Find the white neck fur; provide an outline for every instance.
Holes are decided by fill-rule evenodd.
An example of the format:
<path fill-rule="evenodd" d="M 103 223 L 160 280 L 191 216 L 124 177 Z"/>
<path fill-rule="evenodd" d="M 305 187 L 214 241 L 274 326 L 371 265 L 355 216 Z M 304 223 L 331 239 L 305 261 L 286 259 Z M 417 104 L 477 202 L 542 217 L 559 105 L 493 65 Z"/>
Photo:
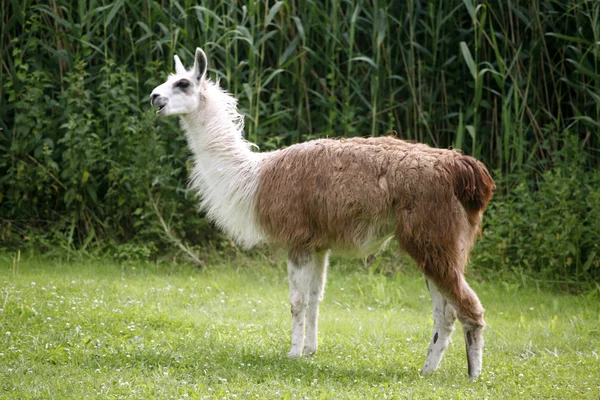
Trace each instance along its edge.
<path fill-rule="evenodd" d="M 211 82 L 206 82 L 206 95 L 201 104 L 201 110 L 182 116 L 181 122 L 189 146 L 193 153 L 194 161 L 190 185 L 201 195 L 201 209 L 206 212 L 207 217 L 244 247 L 253 247 L 264 240 L 264 235 L 257 223 L 255 207 L 255 198 L 259 180 L 260 166 L 263 154 L 250 151 L 251 144 L 242 137 L 243 127 L 243 117 L 237 112 L 237 100 Z"/>

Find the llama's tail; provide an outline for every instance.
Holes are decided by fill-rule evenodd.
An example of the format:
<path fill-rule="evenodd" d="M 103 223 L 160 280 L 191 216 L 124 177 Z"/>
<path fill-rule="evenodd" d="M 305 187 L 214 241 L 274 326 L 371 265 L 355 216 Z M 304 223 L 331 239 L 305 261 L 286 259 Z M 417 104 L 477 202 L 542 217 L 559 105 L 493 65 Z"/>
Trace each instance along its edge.
<path fill-rule="evenodd" d="M 455 194 L 459 200 L 467 210 L 476 212 L 484 210 L 492 196 L 492 192 L 496 187 L 494 181 L 483 163 L 470 156 L 462 155 L 455 158 L 448 169 L 453 178 L 454 190 Z"/>

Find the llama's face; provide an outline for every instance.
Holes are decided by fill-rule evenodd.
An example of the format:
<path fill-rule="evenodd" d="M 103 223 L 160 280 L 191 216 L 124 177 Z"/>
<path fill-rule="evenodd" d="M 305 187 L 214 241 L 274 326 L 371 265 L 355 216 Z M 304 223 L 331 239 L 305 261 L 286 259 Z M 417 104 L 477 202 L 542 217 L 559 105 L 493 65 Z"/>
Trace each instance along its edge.
<path fill-rule="evenodd" d="M 167 81 L 153 90 L 151 94 L 151 104 L 158 108 L 157 114 L 161 116 L 178 115 L 182 115 L 191 113 L 199 108 L 203 97 L 202 91 L 206 84 L 207 60 L 205 53 L 198 47 L 196 50 L 194 67 L 189 71 L 185 69 L 178 56 L 175 54 L 175 66 L 176 72 L 168 77 Z"/>

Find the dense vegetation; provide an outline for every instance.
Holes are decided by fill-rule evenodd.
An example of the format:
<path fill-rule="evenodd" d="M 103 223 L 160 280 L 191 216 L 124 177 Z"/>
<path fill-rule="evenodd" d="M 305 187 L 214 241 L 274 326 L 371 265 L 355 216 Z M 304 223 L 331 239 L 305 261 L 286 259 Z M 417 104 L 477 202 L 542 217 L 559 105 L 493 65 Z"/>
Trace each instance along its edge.
<path fill-rule="evenodd" d="M 600 270 L 600 175 L 597 170 L 600 159 L 600 2 L 594 0 L 552 1 L 530 0 L 474 2 L 470 0 L 392 2 L 359 0 L 250 2 L 173 0 L 55 1 L 26 0 L 1 2 L 0 70 L 0 246 L 12 248 L 108 250 L 113 254 L 153 256 L 166 250 L 176 235 L 199 247 L 222 240 L 196 211 L 195 198 L 186 190 L 187 150 L 175 120 L 157 121 L 148 103 L 148 94 L 172 69 L 172 56 L 176 53 L 189 65 L 195 46 L 203 46 L 210 58 L 210 74 L 235 95 L 246 118 L 246 136 L 266 150 L 317 137 L 395 134 L 441 147 L 454 146 L 487 162 L 499 186 L 474 258 L 477 267 L 523 269 L 544 278 L 570 282 L 596 279 Z"/>

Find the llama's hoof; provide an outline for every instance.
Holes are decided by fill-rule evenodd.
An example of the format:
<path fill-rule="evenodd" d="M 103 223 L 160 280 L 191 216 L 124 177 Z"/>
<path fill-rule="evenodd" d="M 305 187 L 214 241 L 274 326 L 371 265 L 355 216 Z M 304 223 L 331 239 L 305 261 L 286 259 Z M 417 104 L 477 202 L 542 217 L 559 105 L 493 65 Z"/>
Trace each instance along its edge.
<path fill-rule="evenodd" d="M 473 381 L 477 380 L 477 379 L 481 374 L 481 370 L 477 370 L 479 371 L 470 371 L 469 376 L 469 381 Z"/>
<path fill-rule="evenodd" d="M 437 365 L 433 366 L 432 365 L 429 361 L 428 359 L 423 366 L 420 372 L 421 377 L 422 376 L 425 376 L 430 374 L 437 370 Z"/>
<path fill-rule="evenodd" d="M 315 347 L 311 347 L 305 346 L 303 350 L 303 354 L 306 356 L 311 356 L 315 354 L 317 350 L 317 348 Z"/>
<path fill-rule="evenodd" d="M 293 350 L 293 349 L 288 352 L 288 357 L 291 358 L 298 358 L 302 356 L 302 352 L 301 352 L 297 350 Z"/>

